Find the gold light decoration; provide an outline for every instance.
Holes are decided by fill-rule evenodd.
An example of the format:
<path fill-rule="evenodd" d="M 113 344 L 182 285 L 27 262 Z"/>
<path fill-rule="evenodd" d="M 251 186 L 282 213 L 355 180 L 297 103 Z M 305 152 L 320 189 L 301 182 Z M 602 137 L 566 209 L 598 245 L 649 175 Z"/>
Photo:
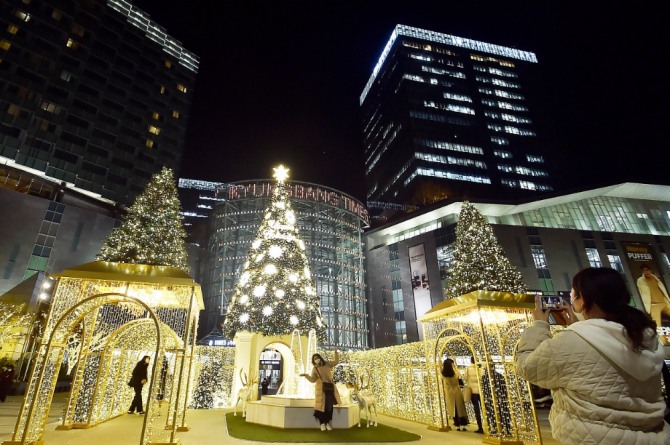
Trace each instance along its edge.
<path fill-rule="evenodd" d="M 446 411 L 442 386 L 441 369 L 443 360 L 448 357 L 455 359 L 463 375 L 469 363 L 470 356 L 474 357 L 480 368 L 480 390 L 486 443 L 505 444 L 540 444 L 541 440 L 529 384 L 516 375 L 514 358 L 516 345 L 522 332 L 531 322 L 531 312 L 534 306 L 534 296 L 529 294 L 516 294 L 505 292 L 475 291 L 468 294 L 442 302 L 429 311 L 418 320 L 422 323 L 426 362 L 433 388 L 440 388 L 433 402 L 433 418 L 430 424 L 437 429 L 449 430 L 451 419 Z"/>
<path fill-rule="evenodd" d="M 315 290 L 303 244 L 299 239 L 299 232 L 284 181 L 287 177 L 288 170 L 282 166 L 274 168 L 277 185 L 273 192 L 272 200 L 266 211 L 264 220 L 258 230 L 256 239 L 253 243 L 249 256 L 254 258 L 253 264 L 244 266 L 241 277 L 231 297 L 223 327 L 224 335 L 232 338 L 237 331 L 259 332 L 269 336 L 289 335 L 296 328 L 305 333 L 314 328 L 320 338 L 324 337 L 325 331 L 320 310 L 320 299 Z M 254 299 L 253 304 L 242 303 L 241 295 L 253 294 Z M 298 322 L 291 318 L 296 315 Z M 301 302 L 296 309 L 296 301 Z"/>
<path fill-rule="evenodd" d="M 59 371 L 67 345 L 78 350 L 70 397 L 59 429 L 88 428 L 125 413 L 134 393 L 127 385 L 133 367 L 145 354 L 151 357 L 150 378 L 145 388 L 146 412 L 142 434 L 142 443 L 163 444 L 177 444 L 176 431 L 188 429 L 186 422 L 187 396 L 193 389 L 193 355 L 199 311 L 204 308 L 200 287 L 184 272 L 174 267 L 104 262 L 93 262 L 65 271 L 57 276 L 56 287 L 25 395 L 12 440 L 4 444 L 41 442 Z"/>

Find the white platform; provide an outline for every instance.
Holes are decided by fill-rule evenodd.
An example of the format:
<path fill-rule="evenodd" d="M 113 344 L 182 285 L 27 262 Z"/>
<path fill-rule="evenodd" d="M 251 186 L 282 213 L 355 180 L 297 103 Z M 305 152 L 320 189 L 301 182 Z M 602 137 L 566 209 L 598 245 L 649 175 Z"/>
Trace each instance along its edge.
<path fill-rule="evenodd" d="M 262 396 L 261 401 L 248 402 L 246 421 L 253 423 L 282 428 L 320 428 L 319 424 L 314 415 L 314 399 L 302 399 L 271 396 Z M 334 429 L 347 429 L 358 424 L 358 412 L 359 408 L 357 404 L 334 405 L 333 418 L 331 424 Z"/>

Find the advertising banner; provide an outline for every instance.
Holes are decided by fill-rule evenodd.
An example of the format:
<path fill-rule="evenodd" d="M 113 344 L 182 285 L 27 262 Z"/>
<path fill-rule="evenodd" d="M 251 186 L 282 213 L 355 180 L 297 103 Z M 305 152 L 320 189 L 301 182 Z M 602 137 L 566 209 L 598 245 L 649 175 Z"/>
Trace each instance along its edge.
<path fill-rule="evenodd" d="M 627 262 L 632 274 L 636 281 L 636 290 L 638 290 L 638 294 L 640 294 L 639 289 L 641 284 L 641 280 L 644 280 L 643 274 L 641 268 L 644 265 L 648 266 L 651 270 L 652 274 L 656 276 L 662 282 L 661 274 L 659 272 L 658 264 L 655 258 L 651 244 L 647 243 L 623 242 L 621 243 L 625 253 Z"/>
<path fill-rule="evenodd" d="M 429 280 L 426 263 L 425 256 L 424 244 L 420 244 L 409 248 L 410 270 L 414 301 L 415 305 L 416 317 L 419 318 L 432 308 L 429 286 Z"/>

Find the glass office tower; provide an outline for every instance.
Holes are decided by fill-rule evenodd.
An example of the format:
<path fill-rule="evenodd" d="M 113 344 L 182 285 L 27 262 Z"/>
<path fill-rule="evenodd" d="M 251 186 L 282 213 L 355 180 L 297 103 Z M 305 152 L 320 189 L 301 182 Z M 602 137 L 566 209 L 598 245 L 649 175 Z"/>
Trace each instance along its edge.
<path fill-rule="evenodd" d="M 327 326 L 326 341 L 321 345 L 327 349 L 336 346 L 349 349 L 365 349 L 368 345 L 367 310 L 365 292 L 363 254 L 363 230 L 369 223 L 368 213 L 364 205 L 354 198 L 339 191 L 322 186 L 303 182 L 289 181 L 286 185 L 296 217 L 301 238 L 305 243 L 307 256 L 316 288 L 321 300 L 321 311 Z M 209 332 L 223 322 L 226 308 L 247 258 L 247 254 L 260 226 L 264 212 L 271 200 L 274 182 L 269 180 L 256 180 L 225 184 L 214 196 L 220 200 L 210 212 L 209 222 L 208 263 L 202 283 L 206 309 L 201 321 L 203 333 Z"/>
<path fill-rule="evenodd" d="M 480 198 L 493 199 L 531 195 L 552 190 L 543 147 L 527 94 L 532 89 L 530 80 L 536 75 L 537 59 L 534 53 L 402 25 L 398 25 L 394 30 L 360 97 L 363 119 L 367 199 L 377 206 L 424 206 L 446 199 Z"/>
<path fill-rule="evenodd" d="M 129 204 L 162 165 L 178 170 L 183 149 L 189 111 L 199 60 L 145 13 L 124 0 L 52 1 L 0 0 L 0 164 L 10 165 L 19 170 L 43 177 L 103 200 Z"/>

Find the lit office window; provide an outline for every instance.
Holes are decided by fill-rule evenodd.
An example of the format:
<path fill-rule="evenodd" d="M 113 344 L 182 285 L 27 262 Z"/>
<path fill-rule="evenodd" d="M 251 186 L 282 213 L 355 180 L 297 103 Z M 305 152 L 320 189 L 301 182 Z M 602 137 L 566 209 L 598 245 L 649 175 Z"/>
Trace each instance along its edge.
<path fill-rule="evenodd" d="M 153 134 L 158 135 L 160 134 L 160 128 L 156 127 L 152 125 L 149 125 L 148 127 L 148 131 Z"/>
<path fill-rule="evenodd" d="M 19 10 L 15 10 L 14 13 L 15 17 L 24 22 L 29 22 L 31 18 L 32 17 L 28 14 L 24 12 Z"/>
<path fill-rule="evenodd" d="M 426 81 L 420 76 L 411 74 L 404 74 L 403 76 L 403 80 L 404 79 L 416 82 L 420 82 L 422 83 Z M 436 79 L 432 79 L 430 80 L 435 80 L 435 85 L 437 82 L 437 80 Z"/>
<path fill-rule="evenodd" d="M 501 137 L 495 136 L 491 136 L 490 138 L 491 142 L 492 142 L 499 145 L 509 145 L 509 141 L 506 139 Z"/>
<path fill-rule="evenodd" d="M 9 24 L 7 30 L 10 34 L 15 34 L 17 33 L 19 28 L 16 26 L 12 24 Z"/>
<path fill-rule="evenodd" d="M 466 95 L 456 94 L 445 92 L 447 93 L 443 93 L 443 97 L 449 99 L 466 102 L 472 103 L 473 102 L 471 98 L 470 97 Z"/>
<path fill-rule="evenodd" d="M 62 108 L 58 105 L 51 102 L 46 101 L 42 101 L 41 108 L 49 113 L 58 114 L 61 112 Z"/>
<path fill-rule="evenodd" d="M 180 92 L 185 93 L 187 92 L 187 87 L 182 84 L 177 84 L 177 88 Z"/>
<path fill-rule="evenodd" d="M 161 117 L 159 113 L 155 112 L 152 113 L 152 118 L 155 120 L 160 120 Z"/>
<path fill-rule="evenodd" d="M 526 155 L 528 162 L 535 163 L 544 163 L 544 159 L 542 156 L 532 155 Z"/>
<path fill-rule="evenodd" d="M 498 157 L 505 159 L 511 159 L 513 156 L 511 152 L 499 150 L 494 150 L 494 154 L 497 158 Z"/>
<path fill-rule="evenodd" d="M 2 39 L 4 40 L 0 40 L 0 49 L 2 49 L 6 51 L 10 49 L 11 47 L 11 43 L 6 40 Z"/>
<path fill-rule="evenodd" d="M 171 68 L 172 66 L 172 62 L 169 60 L 165 60 L 164 65 L 166 66 L 164 67 Z"/>
<path fill-rule="evenodd" d="M 19 116 L 21 109 L 20 107 L 15 104 L 11 103 L 8 106 L 6 113 L 13 116 Z"/>
<path fill-rule="evenodd" d="M 602 262 L 600 258 L 599 254 L 596 248 L 585 248 L 586 253 L 589 263 L 591 267 L 602 267 Z"/>
<path fill-rule="evenodd" d="M 160 94 L 165 94 L 165 87 L 166 86 L 162 85 L 160 87 Z"/>
<path fill-rule="evenodd" d="M 619 255 L 615 253 L 608 253 L 607 256 L 609 262 L 611 267 L 621 273 L 625 272 L 624 271 L 623 265 L 621 259 Z"/>
<path fill-rule="evenodd" d="M 78 47 L 78 43 L 72 39 L 70 38 L 68 38 L 66 45 L 69 48 L 75 49 Z"/>
<path fill-rule="evenodd" d="M 145 146 L 148 148 L 153 148 L 154 142 L 153 140 L 149 139 L 147 139 L 145 143 Z"/>
<path fill-rule="evenodd" d="M 546 255 L 542 245 L 531 245 L 531 252 L 534 264 L 536 269 L 548 269 Z"/>
<path fill-rule="evenodd" d="M 180 117 L 180 113 L 178 111 L 174 110 L 173 109 L 172 116 L 173 118 L 178 119 Z"/>

